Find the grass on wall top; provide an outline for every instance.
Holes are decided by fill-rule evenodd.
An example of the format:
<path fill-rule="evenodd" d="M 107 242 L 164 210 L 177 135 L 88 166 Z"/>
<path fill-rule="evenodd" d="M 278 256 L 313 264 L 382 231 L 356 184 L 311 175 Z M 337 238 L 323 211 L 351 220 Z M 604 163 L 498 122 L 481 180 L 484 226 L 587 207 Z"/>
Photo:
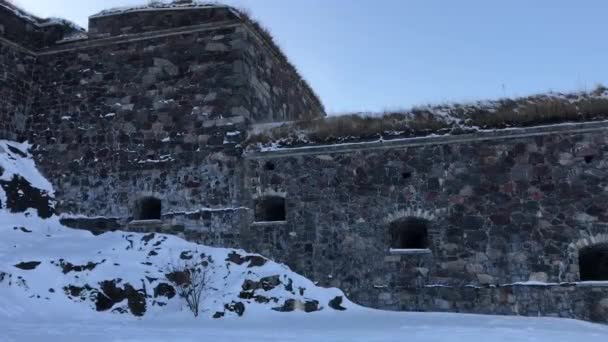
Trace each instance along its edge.
<path fill-rule="evenodd" d="M 312 120 L 289 122 L 251 131 L 246 144 L 250 147 L 261 147 L 273 145 L 288 147 L 312 144 L 327 144 L 371 140 L 423 136 L 434 134 L 442 135 L 449 134 L 464 134 L 485 129 L 502 129 L 512 127 L 525 127 L 570 122 L 596 121 L 608 119 L 608 88 L 599 85 L 594 91 L 586 92 L 541 94 L 512 99 L 503 99 L 462 104 L 429 105 L 408 110 L 379 113 L 357 113 L 326 117 Z"/>

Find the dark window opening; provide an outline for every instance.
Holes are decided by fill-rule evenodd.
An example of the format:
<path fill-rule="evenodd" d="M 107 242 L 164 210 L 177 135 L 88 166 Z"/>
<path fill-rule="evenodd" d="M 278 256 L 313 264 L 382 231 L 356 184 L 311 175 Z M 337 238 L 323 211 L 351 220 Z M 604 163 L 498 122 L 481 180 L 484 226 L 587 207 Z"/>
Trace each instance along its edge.
<path fill-rule="evenodd" d="M 579 263 L 580 281 L 608 281 L 608 243 L 604 243 L 582 248 L 579 252 Z"/>
<path fill-rule="evenodd" d="M 584 159 L 587 164 L 591 163 L 594 159 L 594 156 L 592 155 L 587 155 L 589 156 L 585 156 Z"/>
<path fill-rule="evenodd" d="M 391 241 L 391 249 L 424 249 L 428 248 L 428 230 L 427 232 L 428 221 L 417 218 L 406 218 L 394 222 L 390 225 Z"/>
<path fill-rule="evenodd" d="M 404 179 L 408 179 L 411 178 L 412 174 L 411 172 L 403 172 L 402 174 L 402 178 Z"/>
<path fill-rule="evenodd" d="M 162 209 L 161 200 L 153 197 L 146 197 L 138 200 L 135 210 L 135 214 L 134 216 L 135 220 L 161 220 L 161 211 Z"/>
<path fill-rule="evenodd" d="M 271 196 L 269 197 L 265 197 L 257 200 L 255 208 L 255 222 L 270 222 L 285 221 L 286 217 L 285 198 L 277 196 Z"/>
<path fill-rule="evenodd" d="M 275 164 L 269 161 L 265 163 L 265 168 L 270 171 L 276 170 L 275 169 Z"/>

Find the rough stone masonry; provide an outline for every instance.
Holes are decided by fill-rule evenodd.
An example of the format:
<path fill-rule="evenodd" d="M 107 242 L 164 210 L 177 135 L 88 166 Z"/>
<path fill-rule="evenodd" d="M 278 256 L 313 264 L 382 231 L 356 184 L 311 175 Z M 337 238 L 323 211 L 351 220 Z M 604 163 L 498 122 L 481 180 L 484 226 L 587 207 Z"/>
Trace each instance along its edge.
<path fill-rule="evenodd" d="M 31 142 L 39 167 L 56 188 L 57 210 L 66 225 L 99 233 L 116 229 L 166 232 L 209 245 L 241 247 L 275 258 L 322 285 L 342 287 L 354 302 L 382 309 L 570 317 L 608 323 L 608 124 L 602 122 L 560 125 L 453 136 L 413 138 L 394 141 L 308 147 L 265 152 L 244 152 L 243 142 L 251 125 L 323 117 L 323 105 L 262 28 L 239 11 L 223 5 L 198 5 L 185 1 L 166 6 L 103 12 L 90 18 L 88 32 L 62 20 L 36 18 L 0 0 L 0 138 Z"/>

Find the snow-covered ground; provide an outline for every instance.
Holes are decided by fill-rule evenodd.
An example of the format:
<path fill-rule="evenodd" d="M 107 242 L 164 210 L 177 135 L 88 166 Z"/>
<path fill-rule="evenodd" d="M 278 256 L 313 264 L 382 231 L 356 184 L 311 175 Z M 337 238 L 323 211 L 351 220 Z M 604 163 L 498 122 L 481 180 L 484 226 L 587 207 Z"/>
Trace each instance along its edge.
<path fill-rule="evenodd" d="M 87 231 L 75 230 L 62 226 L 53 212 L 53 187 L 36 169 L 26 145 L 0 140 L 0 342 L 56 342 L 257 341 L 425 341 L 467 342 L 482 341 L 607 341 L 608 327 L 574 320 L 428 313 L 397 313 L 366 309 L 349 302 L 340 290 L 321 288 L 282 265 L 258 255 L 239 250 L 201 246 L 171 235 L 111 232 L 96 236 Z M 178 285 L 173 281 L 175 266 L 194 265 L 208 272 L 200 316 L 196 319 L 177 293 Z"/>
<path fill-rule="evenodd" d="M 180 342 L 211 341 L 216 342 L 255 341 L 336 341 L 369 342 L 392 341 L 417 342 L 518 342 L 528 341 L 541 342 L 604 342 L 608 340 L 608 327 L 574 320 L 545 318 L 534 318 L 426 313 L 394 313 L 361 309 L 355 309 L 339 313 L 327 311 L 310 314 L 300 312 L 292 313 L 268 313 L 221 320 L 195 319 L 189 317 L 154 319 L 115 318 L 107 319 L 80 317 L 61 318 L 49 317 L 41 319 L 35 318 L 11 320 L 0 319 L 0 342 Z"/>

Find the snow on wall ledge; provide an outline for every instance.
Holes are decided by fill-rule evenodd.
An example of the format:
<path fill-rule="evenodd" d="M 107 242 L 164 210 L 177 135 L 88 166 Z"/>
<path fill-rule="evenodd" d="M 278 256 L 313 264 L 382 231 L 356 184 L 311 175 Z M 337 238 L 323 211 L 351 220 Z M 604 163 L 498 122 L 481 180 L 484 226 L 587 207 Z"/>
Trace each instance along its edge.
<path fill-rule="evenodd" d="M 317 287 L 309 280 L 291 271 L 288 267 L 271 261 L 257 254 L 249 254 L 241 250 L 208 247 L 188 242 L 171 235 L 115 232 L 95 236 L 89 232 L 74 230 L 61 226 L 58 217 L 52 214 L 52 205 L 46 211 L 22 199 L 38 196 L 52 202 L 53 189 L 36 168 L 27 149 L 29 145 L 0 141 L 0 196 L 5 204 L 0 209 L 0 302 L 0 317 L 35 313 L 41 315 L 89 315 L 95 311 L 109 313 L 127 313 L 136 316 L 175 314 L 191 315 L 179 293 L 179 284 L 183 282 L 184 269 L 195 266 L 206 274 L 200 314 L 216 318 L 268 311 L 298 311 L 343 310 L 353 306 L 338 289 L 326 289 Z M 11 206 L 15 203 L 20 204 L 18 210 Z M 18 184 L 18 188 L 12 188 L 14 181 Z"/>
<path fill-rule="evenodd" d="M 217 3 L 205 1 L 192 1 L 178 2 L 168 1 L 170 2 L 162 1 L 156 1 L 145 5 L 116 7 L 103 10 L 96 14 L 90 16 L 90 18 L 96 18 L 106 16 L 135 12 L 149 11 L 170 10 L 189 10 L 205 8 L 226 8 L 230 6 L 220 5 Z"/>

